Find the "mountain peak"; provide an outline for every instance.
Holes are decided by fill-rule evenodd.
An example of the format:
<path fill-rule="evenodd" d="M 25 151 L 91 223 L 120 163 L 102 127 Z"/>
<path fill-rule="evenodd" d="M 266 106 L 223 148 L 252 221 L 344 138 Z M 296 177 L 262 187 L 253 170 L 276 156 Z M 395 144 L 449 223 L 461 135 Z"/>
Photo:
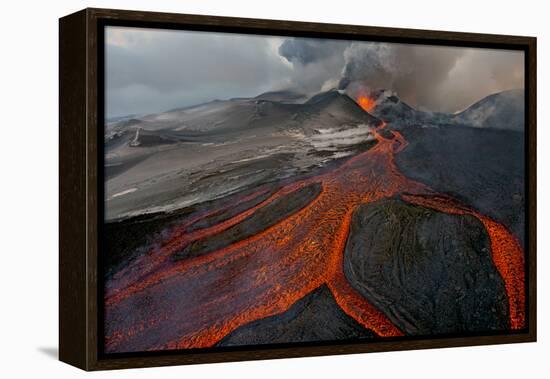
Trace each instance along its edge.
<path fill-rule="evenodd" d="M 525 123 L 525 112 L 524 89 L 511 89 L 489 95 L 473 104 L 461 112 L 454 116 L 456 122 L 462 123 L 469 126 L 500 129 L 523 131 Z"/>

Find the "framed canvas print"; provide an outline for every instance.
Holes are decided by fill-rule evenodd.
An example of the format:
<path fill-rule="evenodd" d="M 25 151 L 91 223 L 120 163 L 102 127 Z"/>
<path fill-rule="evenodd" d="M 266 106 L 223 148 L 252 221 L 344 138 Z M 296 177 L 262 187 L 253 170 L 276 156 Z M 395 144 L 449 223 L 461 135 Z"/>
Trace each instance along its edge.
<path fill-rule="evenodd" d="M 536 153 L 536 38 L 95 9 L 87 9 L 60 19 L 60 360 L 88 370 L 536 341 L 535 171 Z"/>

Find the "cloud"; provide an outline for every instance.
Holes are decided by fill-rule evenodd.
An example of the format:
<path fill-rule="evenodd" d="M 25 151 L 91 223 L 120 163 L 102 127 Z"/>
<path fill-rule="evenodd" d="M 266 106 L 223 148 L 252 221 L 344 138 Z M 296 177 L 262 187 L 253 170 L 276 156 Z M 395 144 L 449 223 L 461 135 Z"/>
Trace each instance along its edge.
<path fill-rule="evenodd" d="M 107 48 L 106 53 L 106 107 L 108 116 L 136 113 L 156 112 L 179 106 L 189 105 L 218 98 L 224 98 L 242 96 L 253 96 L 276 87 L 286 82 L 291 75 L 292 66 L 276 51 L 283 40 L 276 37 L 267 38 L 259 36 L 183 31 L 174 31 L 116 27 L 108 27 L 106 33 Z"/>
<path fill-rule="evenodd" d="M 107 27 L 106 34 L 106 105 L 107 116 L 150 113 L 212 100 L 246 96 L 255 96 L 265 91 L 289 89 L 308 95 L 334 87 L 345 88 L 352 95 L 359 89 L 391 89 L 412 106 L 433 111 L 455 112 L 491 93 L 513 88 L 524 88 L 523 53 L 514 51 L 369 42 L 285 37 L 118 27 Z"/>
<path fill-rule="evenodd" d="M 332 56 L 342 54 L 345 49 L 349 45 L 349 41 L 343 41 L 323 39 L 295 38 L 289 38 L 281 44 L 278 50 L 279 54 L 284 57 L 290 62 L 306 65 L 315 62 L 329 58 Z"/>
<path fill-rule="evenodd" d="M 479 49 L 466 49 L 456 64 L 441 83 L 434 95 L 442 99 L 440 104 L 434 99 L 434 106 L 438 106 L 443 109 L 460 110 L 467 107 L 477 100 L 490 94 L 510 89 L 524 89 L 524 56 L 523 52 L 501 50 Z M 446 108 L 446 103 L 450 104 Z"/>
<path fill-rule="evenodd" d="M 465 107 L 491 93 L 513 88 L 524 88 L 523 69 L 523 53 L 519 52 L 498 50 L 401 44 L 358 42 L 354 42 L 345 52 L 346 61 L 339 86 L 353 92 L 365 87 L 372 90 L 383 88 L 395 91 L 401 99 L 416 107 L 433 111 L 454 112 Z"/>
<path fill-rule="evenodd" d="M 310 94 L 336 87 L 342 71 L 345 61 L 344 52 L 350 44 L 350 41 L 305 38 L 288 38 L 280 46 L 278 50 L 279 54 L 287 60 L 292 66 L 292 71 L 287 81 L 289 88 L 301 93 Z"/>

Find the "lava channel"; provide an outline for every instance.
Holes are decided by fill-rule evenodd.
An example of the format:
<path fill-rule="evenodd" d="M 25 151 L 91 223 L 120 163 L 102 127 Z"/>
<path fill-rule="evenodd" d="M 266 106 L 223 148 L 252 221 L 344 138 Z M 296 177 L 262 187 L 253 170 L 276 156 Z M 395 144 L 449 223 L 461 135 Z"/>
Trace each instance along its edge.
<path fill-rule="evenodd" d="M 509 299 L 512 328 L 519 329 L 525 326 L 524 272 L 523 251 L 515 239 L 502 225 L 437 194 L 428 187 L 403 176 L 395 165 L 394 156 L 406 147 L 408 141 L 397 131 L 383 130 L 387 125 L 383 123 L 372 131 L 378 144 L 367 151 L 351 158 L 332 171 L 285 185 L 256 205 L 215 225 L 188 232 L 187 227 L 196 221 L 220 210 L 204 213 L 175 227 L 172 234 L 151 251 L 136 260 L 113 277 L 105 286 L 105 352 L 121 352 L 200 348 L 211 347 L 235 329 L 249 322 L 285 312 L 297 301 L 324 284 L 329 288 L 341 309 L 362 325 L 382 337 L 401 336 L 402 332 L 391 321 L 351 287 L 343 274 L 343 255 L 353 211 L 361 204 L 400 195 L 407 201 L 447 213 L 472 214 L 481 220 L 490 235 L 493 259 L 504 280 Z M 298 211 L 258 233 L 210 253 L 177 261 L 168 258 L 195 241 L 212 236 L 238 224 L 275 200 L 314 183 L 321 184 L 320 194 Z M 246 201 L 265 193 L 260 190 L 237 201 Z"/>

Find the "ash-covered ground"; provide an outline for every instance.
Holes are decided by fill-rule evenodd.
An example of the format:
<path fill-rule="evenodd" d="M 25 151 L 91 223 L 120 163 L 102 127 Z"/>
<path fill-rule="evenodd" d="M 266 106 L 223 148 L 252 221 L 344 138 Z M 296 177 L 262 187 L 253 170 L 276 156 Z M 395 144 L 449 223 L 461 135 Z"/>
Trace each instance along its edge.
<path fill-rule="evenodd" d="M 220 346 L 381 338 L 349 305 L 350 296 L 366 304 L 403 335 L 428 335 L 495 332 L 519 327 L 517 308 L 523 306 L 513 291 L 518 279 L 495 264 L 494 256 L 516 242 L 522 255 L 525 241 L 525 171 L 523 91 L 507 91 L 487 97 L 458 114 L 431 113 L 413 109 L 388 90 L 371 93 L 373 106 L 365 110 L 342 91 L 332 90 L 308 98 L 290 91 L 270 92 L 256 97 L 218 101 L 156 114 L 122 119 L 105 126 L 105 257 L 107 349 L 113 352 L 181 348 L 201 339 Z M 268 235 L 273 228 L 315 203 L 332 181 L 330 174 L 358 166 L 350 160 L 370 151 L 388 165 L 381 170 L 362 171 L 363 180 L 375 182 L 388 197 L 379 196 L 374 185 L 362 204 L 351 210 L 341 264 L 347 290 L 323 284 L 285 309 L 271 310 L 250 322 L 223 321 L 237 327 L 225 330 L 195 330 L 192 338 L 162 329 L 163 320 L 172 320 L 162 299 L 153 299 L 140 293 L 149 286 L 163 286 L 165 271 L 173 281 L 181 267 L 215 259 L 218 252 Z M 444 207 L 429 207 L 404 201 L 409 194 L 405 189 L 394 190 L 389 179 L 402 181 L 394 186 L 412 186 L 418 194 L 452 200 L 453 207 L 468 211 L 446 212 Z M 119 336 L 120 329 L 134 331 L 131 319 L 155 313 L 156 304 L 162 304 L 162 319 L 148 321 L 153 329 L 134 334 L 127 342 Z M 254 275 L 285 276 L 284 272 L 263 272 L 254 255 L 247 252 L 247 262 L 227 274 L 237 284 L 247 273 L 247 266 L 254 266 Z M 248 295 L 230 283 L 222 284 L 212 271 L 207 280 L 223 288 L 227 299 Z M 509 236 L 501 247 L 483 217 L 502 226 Z M 276 197 L 277 192 L 299 182 L 309 183 Z M 205 294 L 192 294 L 197 283 L 180 295 L 186 299 Z M 119 294 L 128 292 L 137 299 L 129 302 Z M 136 312 L 127 320 L 121 315 L 129 310 Z M 170 247 L 188 238 L 181 249 Z M 305 282 L 309 267 L 300 267 Z M 169 299 L 176 299 L 178 294 L 168 293 Z M 208 319 L 199 312 L 192 317 Z M 315 236 L 310 236 L 309 243 L 317 243 Z M 343 217 L 338 225 L 348 225 Z"/>
<path fill-rule="evenodd" d="M 219 101 L 138 118 L 132 118 L 107 125 L 105 138 L 106 208 L 106 220 L 126 218 L 145 213 L 165 212 L 219 198 L 270 182 L 275 182 L 309 173 L 334 161 L 357 154 L 370 146 L 373 140 L 371 128 L 380 122 L 364 111 L 348 96 L 337 91 L 329 91 L 306 100 L 292 92 L 265 93 L 255 98 Z"/>

